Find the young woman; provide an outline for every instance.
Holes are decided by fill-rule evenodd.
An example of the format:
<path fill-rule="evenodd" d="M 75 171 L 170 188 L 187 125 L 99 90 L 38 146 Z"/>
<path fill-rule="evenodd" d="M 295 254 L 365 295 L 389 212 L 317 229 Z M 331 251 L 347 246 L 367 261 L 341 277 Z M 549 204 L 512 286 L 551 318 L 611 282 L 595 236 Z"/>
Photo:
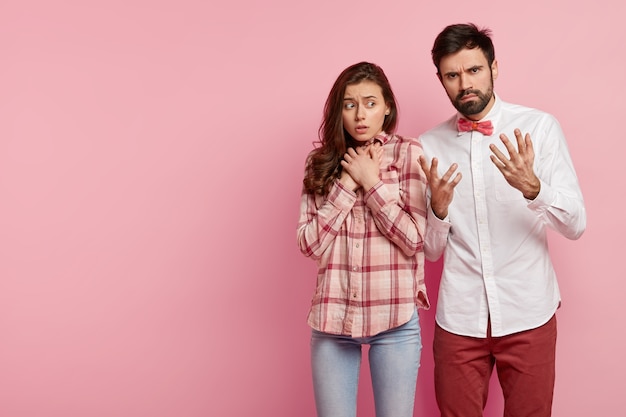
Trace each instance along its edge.
<path fill-rule="evenodd" d="M 398 113 L 396 101 L 388 80 L 381 67 L 363 61 L 345 69 L 335 82 L 325 104 L 323 121 L 319 130 L 319 145 L 307 157 L 297 237 L 303 255 L 313 258 L 318 264 L 317 282 L 307 322 L 312 327 L 311 354 L 315 399 L 319 417 L 356 417 L 357 390 L 362 346 L 369 345 L 369 359 L 377 417 L 409 417 L 413 415 L 414 396 L 421 351 L 421 338 L 417 307 L 429 307 L 423 276 L 423 239 L 426 211 L 426 181 L 418 161 L 423 149 L 417 140 L 394 134 Z"/>

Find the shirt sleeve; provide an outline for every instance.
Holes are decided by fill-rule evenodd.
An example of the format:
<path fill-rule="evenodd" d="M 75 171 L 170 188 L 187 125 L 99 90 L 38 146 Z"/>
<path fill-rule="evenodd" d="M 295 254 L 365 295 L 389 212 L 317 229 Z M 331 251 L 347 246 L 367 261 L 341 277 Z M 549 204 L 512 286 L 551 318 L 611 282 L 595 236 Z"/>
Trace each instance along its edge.
<path fill-rule="evenodd" d="M 343 187 L 336 179 L 329 192 L 322 200 L 318 208 L 320 197 L 303 190 L 301 198 L 300 214 L 297 232 L 297 237 L 300 250 L 306 256 L 316 260 L 320 259 L 325 251 L 333 242 L 340 230 L 342 225 L 355 203 L 357 194 Z"/>
<path fill-rule="evenodd" d="M 547 138 L 534 138 L 533 143 L 540 141 L 546 141 L 539 147 L 540 151 L 536 158 L 536 171 L 541 183 L 540 193 L 535 199 L 528 203 L 528 207 L 540 216 L 549 226 L 568 239 L 578 239 L 583 233 L 586 227 L 586 212 L 584 202 L 577 177 L 561 127 L 555 119 L 551 119 L 545 134 Z"/>
<path fill-rule="evenodd" d="M 426 181 L 417 157 L 422 154 L 422 148 L 417 140 L 410 140 L 402 158 L 404 162 L 400 171 L 398 179 L 399 185 L 399 195 L 395 195 L 385 183 L 381 181 L 364 195 L 365 204 L 369 207 L 374 217 L 374 221 L 379 230 L 407 256 L 411 256 L 423 249 L 426 209 Z"/>
<path fill-rule="evenodd" d="M 437 217 L 432 210 L 429 204 L 426 225 L 426 229 L 424 249 L 426 259 L 433 262 L 438 260 L 444 252 L 447 242 L 447 240 L 451 225 L 447 216 L 443 221 Z"/>

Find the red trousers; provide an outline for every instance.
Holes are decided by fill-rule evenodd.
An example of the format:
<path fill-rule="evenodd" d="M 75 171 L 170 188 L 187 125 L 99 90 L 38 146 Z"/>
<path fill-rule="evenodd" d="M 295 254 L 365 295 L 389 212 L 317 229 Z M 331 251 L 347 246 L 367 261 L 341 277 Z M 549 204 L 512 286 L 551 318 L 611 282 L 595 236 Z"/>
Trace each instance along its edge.
<path fill-rule="evenodd" d="M 489 382 L 495 364 L 499 381 L 504 395 L 504 417 L 547 417 L 551 416 L 555 374 L 555 354 L 557 330 L 555 315 L 547 323 L 538 328 L 501 337 L 492 337 L 489 327 L 486 339 L 455 335 L 444 330 L 437 325 L 435 329 L 434 341 L 435 379 L 436 398 L 442 417 L 482 417 L 488 394 Z"/>

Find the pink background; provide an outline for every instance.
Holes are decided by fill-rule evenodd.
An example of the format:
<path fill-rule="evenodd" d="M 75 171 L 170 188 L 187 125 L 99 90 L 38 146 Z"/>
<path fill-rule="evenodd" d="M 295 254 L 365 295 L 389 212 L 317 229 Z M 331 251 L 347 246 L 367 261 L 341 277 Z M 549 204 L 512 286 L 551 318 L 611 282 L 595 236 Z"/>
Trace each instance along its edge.
<path fill-rule="evenodd" d="M 566 133 L 588 208 L 588 229 L 576 243 L 552 234 L 551 245 L 564 299 L 560 313 L 555 417 L 624 415 L 624 294 L 626 287 L 624 261 L 624 129 L 619 126 L 625 111 L 624 3 L 620 0 L 577 3 L 563 0 L 407 2 L 269 1 L 116 0 L 84 1 L 2 0 L 0 10 L 0 417 L 314 416 L 309 364 L 309 329 L 304 323 L 314 283 L 315 264 L 298 253 L 295 236 L 303 161 L 316 138 L 322 107 L 333 80 L 343 68 L 361 60 L 376 62 L 386 70 L 400 102 L 401 134 L 416 136 L 453 112 L 435 76 L 429 53 L 434 37 L 446 24 L 471 21 L 493 28 L 500 73 L 495 89 L 504 100 L 541 108 L 556 115 Z M 424 348 L 414 416 L 435 416 L 431 352 L 434 309 L 421 314 Z M 360 417 L 374 416 L 368 375 L 364 365 L 359 401 Z M 495 381 L 486 417 L 501 416 L 502 404 Z M 439 264 L 428 264 L 429 294 L 435 302 Z"/>

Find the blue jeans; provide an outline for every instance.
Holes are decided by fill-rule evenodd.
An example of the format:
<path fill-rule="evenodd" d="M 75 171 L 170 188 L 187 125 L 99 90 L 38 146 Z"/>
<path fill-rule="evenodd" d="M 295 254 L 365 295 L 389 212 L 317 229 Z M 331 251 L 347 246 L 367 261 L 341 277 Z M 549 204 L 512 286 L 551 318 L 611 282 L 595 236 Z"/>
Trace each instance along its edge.
<path fill-rule="evenodd" d="M 311 357 L 314 391 L 318 417 L 355 417 L 362 345 L 370 344 L 369 361 L 377 417 L 413 417 L 416 384 L 421 352 L 421 334 L 417 310 L 410 321 L 403 325 L 370 337 L 356 338 L 325 333 L 313 330 L 311 342 Z"/>

